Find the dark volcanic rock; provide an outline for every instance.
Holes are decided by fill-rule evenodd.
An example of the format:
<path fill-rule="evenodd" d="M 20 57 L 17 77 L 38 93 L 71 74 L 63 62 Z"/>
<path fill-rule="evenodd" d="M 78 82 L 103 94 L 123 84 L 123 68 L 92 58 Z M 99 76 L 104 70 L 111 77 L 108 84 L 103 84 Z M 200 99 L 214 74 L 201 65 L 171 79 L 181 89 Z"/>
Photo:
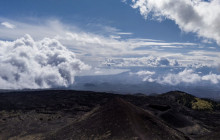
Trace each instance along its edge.
<path fill-rule="evenodd" d="M 197 101 L 201 101 L 201 103 L 207 103 L 213 106 L 219 106 L 219 104 L 210 100 L 197 98 L 196 97 L 183 92 L 176 91 L 156 96 L 124 95 L 83 91 L 59 90 L 43 90 L 39 91 L 15 91 L 4 93 L 0 93 L 0 140 L 29 140 L 34 139 L 41 140 L 45 139 L 58 140 L 85 140 L 90 139 L 125 140 L 133 139 L 152 140 L 156 139 L 160 140 L 175 139 L 202 139 L 219 140 L 220 121 L 220 113 L 217 108 L 213 108 L 213 110 L 196 110 L 192 108 L 193 103 L 197 103 Z"/>
<path fill-rule="evenodd" d="M 85 115 L 78 121 L 60 130 L 51 136 L 50 135 L 51 139 L 68 139 L 72 138 L 77 139 L 96 139 L 127 140 L 139 139 L 142 140 L 162 140 L 166 139 L 173 140 L 190 139 L 182 133 L 168 126 L 154 116 L 150 113 L 127 102 L 119 98 L 115 98 L 108 102 L 104 105 L 94 110 L 90 113 Z"/>

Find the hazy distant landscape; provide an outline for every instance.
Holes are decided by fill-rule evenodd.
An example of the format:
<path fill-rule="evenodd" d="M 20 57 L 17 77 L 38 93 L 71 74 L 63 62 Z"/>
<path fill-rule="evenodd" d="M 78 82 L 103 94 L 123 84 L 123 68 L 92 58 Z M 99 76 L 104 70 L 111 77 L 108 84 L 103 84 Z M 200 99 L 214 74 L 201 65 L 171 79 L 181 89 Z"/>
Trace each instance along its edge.
<path fill-rule="evenodd" d="M 111 75 L 87 76 L 76 76 L 75 79 L 75 84 L 69 87 L 69 89 L 80 90 L 90 91 L 107 92 L 124 94 L 128 94 L 143 93 L 148 95 L 154 93 L 164 93 L 173 90 L 185 91 L 186 92 L 196 96 L 206 98 L 210 98 L 218 100 L 220 99 L 220 95 L 219 93 L 220 89 L 220 85 L 212 85 L 211 83 L 207 83 L 191 84 L 181 83 L 177 85 L 174 85 L 162 84 L 155 82 L 142 81 L 142 78 L 139 78 L 134 75 L 130 75 L 129 72 L 125 72 L 120 74 L 115 75 Z"/>

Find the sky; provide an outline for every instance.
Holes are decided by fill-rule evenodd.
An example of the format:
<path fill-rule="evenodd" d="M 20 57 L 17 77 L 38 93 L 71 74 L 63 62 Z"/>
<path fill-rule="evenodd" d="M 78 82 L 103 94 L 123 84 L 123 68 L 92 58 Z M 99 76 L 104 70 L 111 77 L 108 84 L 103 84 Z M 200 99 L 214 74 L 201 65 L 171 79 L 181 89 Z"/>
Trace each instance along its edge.
<path fill-rule="evenodd" d="M 0 0 L 0 89 L 35 89 L 65 87 L 82 90 L 113 91 L 127 92 L 132 90 L 133 93 L 138 92 L 161 92 L 169 90 L 183 90 L 198 93 L 204 91 L 201 96 L 209 96 L 207 92 L 213 92 L 213 97 L 220 97 L 220 5 L 220 0 L 112 0 L 37 0 Z M 134 87 L 138 85 L 142 87 Z M 111 88 L 115 86 L 115 90 Z"/>

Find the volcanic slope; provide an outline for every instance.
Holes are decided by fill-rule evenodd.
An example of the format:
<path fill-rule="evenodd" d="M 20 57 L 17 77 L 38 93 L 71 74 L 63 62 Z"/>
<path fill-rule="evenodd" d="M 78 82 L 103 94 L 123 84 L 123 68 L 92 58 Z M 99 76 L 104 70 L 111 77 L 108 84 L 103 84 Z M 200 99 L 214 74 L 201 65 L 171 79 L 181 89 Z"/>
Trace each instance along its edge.
<path fill-rule="evenodd" d="M 184 140 L 189 138 L 179 131 L 172 128 L 167 125 L 162 121 L 157 118 L 150 113 L 142 109 L 127 102 L 120 98 L 114 98 L 101 107 L 98 107 L 86 114 L 80 119 L 72 124 L 56 132 L 47 138 L 55 139 L 59 140 L 60 139 L 68 140 L 70 138 L 79 139 L 95 139 L 118 140 L 133 140 L 137 139 L 144 140 L 163 140 L 167 139 L 172 140 Z"/>

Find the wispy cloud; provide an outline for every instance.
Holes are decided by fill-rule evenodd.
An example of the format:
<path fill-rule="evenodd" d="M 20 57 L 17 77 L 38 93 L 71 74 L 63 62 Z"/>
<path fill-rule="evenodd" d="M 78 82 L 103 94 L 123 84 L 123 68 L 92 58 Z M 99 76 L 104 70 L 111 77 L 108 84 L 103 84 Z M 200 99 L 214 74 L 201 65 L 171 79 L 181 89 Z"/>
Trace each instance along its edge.
<path fill-rule="evenodd" d="M 93 51 L 97 54 L 102 54 L 107 56 L 112 55 L 132 53 L 134 49 L 143 46 L 147 47 L 158 46 L 164 47 L 169 46 L 177 47 L 182 46 L 194 46 L 197 44 L 191 43 L 165 42 L 160 40 L 134 38 L 132 39 L 122 39 L 116 34 L 130 34 L 132 33 L 122 32 L 114 28 L 113 28 L 115 36 L 111 31 L 109 36 L 91 33 L 83 30 L 75 26 L 62 23 L 58 20 L 54 19 L 50 20 L 44 20 L 40 22 L 32 21 L 25 22 L 20 22 L 7 19 L 11 23 L 15 24 L 18 28 L 16 28 L 12 31 L 13 30 L 8 30 L 0 27 L 0 38 L 5 39 L 14 40 L 26 34 L 30 34 L 33 38 L 37 40 L 42 39 L 45 37 L 55 38 L 62 42 L 62 43 L 70 48 L 84 51 L 81 53 L 89 53 L 90 50 L 93 55 Z M 135 51 L 135 54 L 142 53 L 144 51 Z M 6 20 L 5 18 L 1 20 Z M 111 27 L 108 27 L 108 31 L 109 29 Z"/>
<path fill-rule="evenodd" d="M 12 29 L 14 29 L 16 26 L 8 22 L 3 22 L 0 24 L 7 28 Z"/>
<path fill-rule="evenodd" d="M 134 33 L 126 32 L 119 32 L 116 34 L 123 35 L 132 35 Z"/>
<path fill-rule="evenodd" d="M 0 27 L 0 38 L 4 39 L 13 40 L 17 39 L 25 34 L 29 34 L 36 40 L 41 40 L 46 37 L 52 38 L 58 40 L 70 50 L 74 52 L 77 56 L 92 65 L 97 66 L 102 65 L 106 59 L 118 60 L 123 58 L 123 62 L 119 65 L 117 61 L 117 65 L 125 66 L 130 65 L 138 66 L 140 64 L 143 66 L 148 66 L 156 64 L 156 61 L 151 62 L 147 60 L 145 62 L 140 59 L 148 57 L 154 57 L 159 63 L 159 59 L 166 59 L 169 61 L 169 65 L 173 65 L 177 61 L 180 66 L 184 66 L 186 67 L 191 66 L 195 67 L 210 66 L 218 66 L 219 52 L 215 50 L 204 51 L 202 50 L 198 50 L 199 46 L 197 44 L 188 42 L 184 43 L 178 42 L 166 42 L 162 40 L 147 39 L 141 38 L 121 38 L 116 34 L 129 34 L 131 33 L 122 32 L 118 29 L 107 27 L 109 35 L 105 35 L 92 33 L 79 28 L 77 26 L 65 24 L 56 19 L 44 20 L 40 22 L 36 22 L 36 20 L 19 22 L 7 19 L 0 19 L 6 21 L 8 21 L 18 27 L 12 30 L 14 31 Z M 115 36 L 111 36 L 114 31 Z"/>

